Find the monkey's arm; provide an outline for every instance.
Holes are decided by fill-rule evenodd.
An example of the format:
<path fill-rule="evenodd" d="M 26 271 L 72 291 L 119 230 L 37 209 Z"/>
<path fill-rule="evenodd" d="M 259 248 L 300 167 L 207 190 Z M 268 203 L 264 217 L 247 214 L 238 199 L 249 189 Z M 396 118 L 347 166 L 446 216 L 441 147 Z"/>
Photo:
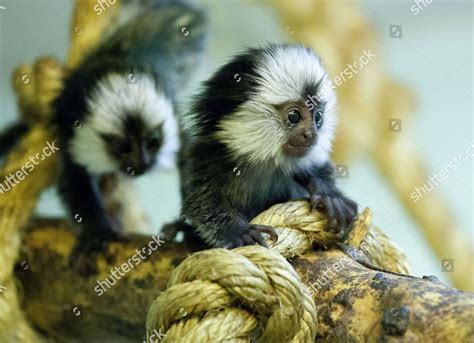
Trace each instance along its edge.
<path fill-rule="evenodd" d="M 204 187 L 188 194 L 184 200 L 184 215 L 187 221 L 190 221 L 200 238 L 213 247 L 222 247 L 230 249 L 242 246 L 257 244 L 264 246 L 268 246 L 260 233 L 264 232 L 268 234 L 276 242 L 277 236 L 273 228 L 265 225 L 253 225 L 246 219 L 234 208 L 221 198 L 222 193 L 217 191 L 217 188 L 208 188 Z M 208 189 L 207 193 L 204 189 Z"/>
<path fill-rule="evenodd" d="M 350 227 L 357 215 L 357 205 L 355 202 L 343 195 L 341 191 L 337 188 L 335 180 L 335 169 L 332 163 L 328 162 L 322 166 L 315 166 L 310 172 L 296 175 L 295 179 L 299 184 L 307 189 L 309 193 L 311 205 L 313 209 L 325 210 L 327 217 L 328 227 L 333 230 L 344 232 Z"/>
<path fill-rule="evenodd" d="M 59 192 L 73 220 L 79 223 L 81 230 L 75 250 L 74 259 L 79 254 L 99 251 L 103 249 L 106 242 L 116 239 L 118 235 L 113 229 L 113 224 L 106 214 L 101 198 L 97 183 L 88 173 L 85 169 L 66 159 L 64 163 L 59 182 Z"/>

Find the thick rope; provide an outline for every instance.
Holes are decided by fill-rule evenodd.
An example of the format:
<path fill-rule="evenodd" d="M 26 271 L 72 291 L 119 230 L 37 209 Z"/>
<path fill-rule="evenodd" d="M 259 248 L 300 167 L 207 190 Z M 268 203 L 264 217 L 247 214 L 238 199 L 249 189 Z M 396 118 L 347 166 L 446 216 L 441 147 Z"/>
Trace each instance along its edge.
<path fill-rule="evenodd" d="M 251 223 L 274 226 L 280 239 L 275 243 L 268 242 L 271 250 L 256 246 L 245 247 L 232 250 L 212 249 L 193 254 L 180 264 L 170 277 L 167 290 L 158 297 L 150 308 L 147 319 L 147 339 L 153 342 L 153 335 L 163 335 L 163 342 L 213 342 L 220 341 L 243 342 L 253 341 L 264 342 L 313 342 L 316 332 L 317 319 L 314 303 L 306 287 L 300 280 L 293 268 L 282 256 L 289 258 L 312 251 L 314 245 L 329 246 L 336 241 L 337 235 L 325 230 L 326 220 L 322 214 L 311 210 L 308 201 L 296 201 L 276 205 L 257 216 Z M 365 259 L 376 267 L 392 272 L 409 274 L 409 267 L 405 255 L 377 228 L 371 225 L 371 212 L 367 208 L 359 216 L 346 240 L 347 245 L 358 250 Z"/>
<path fill-rule="evenodd" d="M 50 129 L 41 124 L 36 124 L 21 141 L 16 149 L 9 155 L 5 164 L 0 170 L 0 181 L 4 187 L 0 196 L 0 266 L 0 286 L 4 290 L 0 290 L 0 341 L 30 342 L 39 340 L 28 325 L 18 305 L 19 302 L 13 276 L 14 265 L 17 259 L 21 238 L 21 229 L 29 219 L 35 207 L 41 192 L 54 181 L 57 168 L 55 153 L 43 160 L 36 158 L 34 164 L 29 158 L 40 156 L 44 148 L 50 143 L 54 143 L 53 135 Z M 46 98 L 53 99 L 61 89 L 57 86 L 61 83 L 63 75 L 62 70 L 53 59 L 41 59 L 35 66 L 30 68 L 25 66 L 18 69 L 14 77 L 15 88 L 19 93 L 21 108 L 26 109 L 38 108 L 37 115 L 29 117 L 33 121 L 38 121 L 47 116 L 48 106 L 43 105 Z M 28 77 L 29 82 L 19 85 L 18 81 L 26 68 L 32 72 Z M 11 175 L 16 176 L 16 180 L 12 181 Z M 21 101 L 28 98 L 30 103 Z M 18 177 L 19 172 L 22 178 Z"/>
<path fill-rule="evenodd" d="M 326 230 L 326 220 L 323 214 L 311 210 L 308 201 L 296 201 L 276 205 L 258 215 L 251 222 L 255 224 L 274 226 L 280 239 L 275 243 L 268 241 L 270 248 L 288 258 L 303 254 L 311 250 L 314 245 L 325 247 L 332 245 L 338 241 L 338 236 L 334 233 Z M 410 270 L 407 257 L 394 242 L 389 239 L 379 228 L 372 225 L 372 213 L 367 207 L 358 217 L 345 241 L 349 246 L 356 249 L 372 264 L 376 267 L 396 273 L 409 274 Z"/>
<path fill-rule="evenodd" d="M 249 246 L 232 250 L 218 249 L 205 250 L 194 254 L 181 263 L 172 274 L 168 283 L 169 287 L 151 306 L 147 322 L 147 336 L 150 342 L 154 332 L 167 332 L 162 342 L 215 342 L 219 341 L 248 342 L 250 338 L 256 339 L 260 342 L 313 342 L 316 334 L 316 308 L 309 293 L 290 264 L 279 254 L 258 246 Z"/>

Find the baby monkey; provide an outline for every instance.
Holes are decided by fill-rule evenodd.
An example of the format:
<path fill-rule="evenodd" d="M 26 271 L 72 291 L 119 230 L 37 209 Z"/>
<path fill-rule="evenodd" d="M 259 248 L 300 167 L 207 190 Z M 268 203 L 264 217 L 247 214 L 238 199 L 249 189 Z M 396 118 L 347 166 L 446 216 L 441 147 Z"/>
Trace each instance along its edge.
<path fill-rule="evenodd" d="M 273 227 L 249 224 L 252 218 L 272 205 L 303 197 L 309 197 L 312 209 L 321 209 L 326 212 L 328 225 L 330 229 L 342 234 L 348 231 L 357 214 L 357 204 L 343 195 L 335 183 L 335 170 L 329 158 L 336 124 L 336 96 L 320 60 L 314 51 L 301 45 L 288 45 L 284 44 L 249 50 L 237 56 L 214 74 L 204 85 L 193 106 L 185 132 L 186 136 L 181 157 L 181 175 L 183 202 L 182 214 L 187 224 L 193 227 L 202 240 L 211 246 L 230 248 L 253 244 L 266 245 L 261 233 L 267 233 L 274 241 L 277 237 Z"/>
<path fill-rule="evenodd" d="M 183 1 L 171 1 L 153 0 L 146 1 L 124 0 L 121 4 L 120 11 L 99 44 L 65 80 L 64 89 L 54 103 L 55 112 L 54 121 L 62 147 L 61 170 L 58 183 L 59 192 L 69 214 L 79 232 L 78 241 L 71 256 L 71 262 L 83 270 L 96 262 L 93 256 L 104 250 L 110 241 L 123 239 L 120 233 L 121 229 L 136 225 L 142 215 L 129 191 L 132 178 L 148 173 L 155 165 L 165 168 L 173 166 L 179 144 L 177 115 L 177 106 L 193 72 L 198 66 L 204 54 L 207 32 L 206 16 L 203 11 Z M 108 206 L 110 194 L 119 201 L 122 208 L 118 211 Z M 122 219 L 114 214 L 120 211 Z"/>

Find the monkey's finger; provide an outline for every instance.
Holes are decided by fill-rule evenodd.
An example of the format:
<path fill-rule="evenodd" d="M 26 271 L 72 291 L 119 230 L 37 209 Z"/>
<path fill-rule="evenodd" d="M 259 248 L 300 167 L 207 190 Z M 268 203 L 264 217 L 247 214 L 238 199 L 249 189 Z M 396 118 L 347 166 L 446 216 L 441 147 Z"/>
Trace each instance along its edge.
<path fill-rule="evenodd" d="M 272 226 L 262 225 L 252 225 L 252 227 L 254 230 L 268 234 L 273 243 L 277 242 L 278 240 L 278 235 L 275 230 Z"/>
<path fill-rule="evenodd" d="M 332 203 L 334 212 L 334 219 L 331 224 L 333 224 L 332 227 L 333 230 L 338 231 L 342 230 L 346 225 L 345 226 L 346 218 L 346 214 L 345 209 L 343 203 L 339 198 L 335 198 Z"/>
<path fill-rule="evenodd" d="M 357 210 L 352 207 L 351 206 L 351 205 L 344 201 L 343 200 L 342 206 L 344 207 L 345 211 L 345 215 L 346 223 L 349 225 L 356 219 L 357 215 Z"/>
<path fill-rule="evenodd" d="M 348 198 L 343 197 L 344 203 L 344 205 L 348 208 L 350 209 L 350 214 L 351 212 L 352 217 L 356 217 L 358 212 L 358 207 L 357 203 Z"/>
<path fill-rule="evenodd" d="M 350 226 L 351 224 L 354 220 L 357 214 L 356 205 L 355 203 L 349 200 L 349 199 L 342 196 L 342 197 L 338 198 L 336 201 L 341 212 L 341 224 L 343 224 L 346 226 Z M 355 209 L 354 207 L 355 204 Z"/>
<path fill-rule="evenodd" d="M 253 241 L 262 246 L 268 248 L 268 245 L 260 233 L 256 231 L 252 230 L 250 232 L 250 236 L 252 237 Z"/>
<path fill-rule="evenodd" d="M 331 198 L 327 196 L 324 196 L 321 201 L 325 209 L 326 216 L 327 218 L 327 226 L 330 230 L 334 230 L 338 228 L 338 222 L 336 217 L 335 216 L 335 212 L 334 205 Z"/>
<path fill-rule="evenodd" d="M 341 198 L 334 198 L 333 200 L 333 204 L 335 216 L 340 226 L 343 226 L 346 221 L 346 209 L 344 205 L 344 203 Z"/>

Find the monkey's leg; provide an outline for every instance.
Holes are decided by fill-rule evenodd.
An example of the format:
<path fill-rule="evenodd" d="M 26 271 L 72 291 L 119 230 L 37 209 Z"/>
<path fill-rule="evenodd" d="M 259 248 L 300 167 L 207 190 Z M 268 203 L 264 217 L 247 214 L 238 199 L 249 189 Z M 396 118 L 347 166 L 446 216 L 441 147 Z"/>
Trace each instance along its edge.
<path fill-rule="evenodd" d="M 198 203 L 185 203 L 185 215 L 192 223 L 200 237 L 207 243 L 215 247 L 223 247 L 228 249 L 232 249 L 237 247 L 256 244 L 267 247 L 267 245 L 261 233 L 269 234 L 272 240 L 276 241 L 278 237 L 274 228 L 270 226 L 250 224 L 248 220 L 244 219 L 235 209 L 226 208 L 223 201 L 212 202 L 212 204 L 218 203 L 221 205 L 209 205 L 203 199 Z"/>
<path fill-rule="evenodd" d="M 90 264 L 95 262 L 95 255 L 106 247 L 108 242 L 119 239 L 119 235 L 114 230 L 113 222 L 107 217 L 106 212 L 101 200 L 97 182 L 94 181 L 85 169 L 69 161 L 65 161 L 59 183 L 59 190 L 62 198 L 71 216 L 79 225 L 80 231 L 77 244 L 71 257 L 71 263 L 77 266 L 81 272 L 86 273 L 93 271 L 94 267 Z"/>

